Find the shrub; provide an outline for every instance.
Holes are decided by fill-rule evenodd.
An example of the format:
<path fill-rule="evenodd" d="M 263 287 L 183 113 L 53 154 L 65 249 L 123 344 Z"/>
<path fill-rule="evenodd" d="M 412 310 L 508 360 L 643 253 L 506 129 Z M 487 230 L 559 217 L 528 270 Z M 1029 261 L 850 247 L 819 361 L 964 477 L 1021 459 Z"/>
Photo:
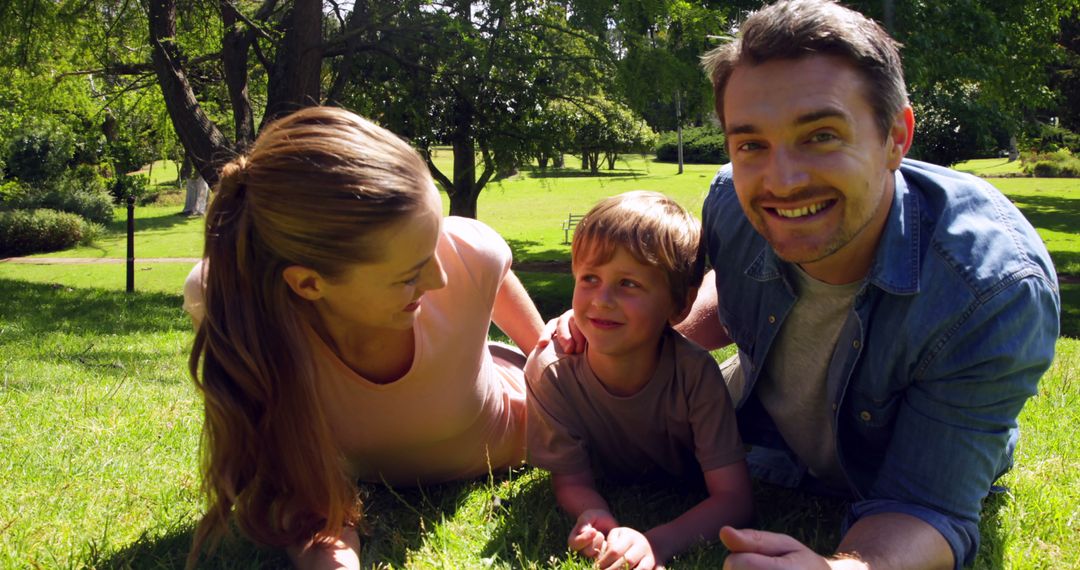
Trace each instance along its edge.
<path fill-rule="evenodd" d="M 91 222 L 102 224 L 107 224 L 113 220 L 113 208 L 110 197 L 106 192 L 101 178 L 90 166 L 81 166 L 64 173 L 60 178 L 34 185 L 24 184 L 20 186 L 21 190 L 14 193 L 4 201 L 3 209 L 23 209 L 27 210 L 43 208 L 75 214 Z"/>
<path fill-rule="evenodd" d="M 145 175 L 119 175 L 114 179 L 110 185 L 109 190 L 115 204 L 125 205 L 129 195 L 133 195 L 141 202 L 149 193 L 149 178 Z"/>
<path fill-rule="evenodd" d="M 709 127 L 691 127 L 683 129 L 683 163 L 722 164 L 729 161 L 724 134 L 720 129 Z M 665 162 L 677 162 L 678 156 L 677 131 L 670 131 L 661 134 L 655 149 L 657 160 Z"/>
<path fill-rule="evenodd" d="M 1021 144 L 1023 148 L 1027 148 L 1037 153 L 1054 153 L 1066 149 L 1073 154 L 1080 154 L 1080 135 L 1069 130 L 1061 127 L 1043 123 L 1037 123 L 1025 136 Z"/>
<path fill-rule="evenodd" d="M 59 177 L 64 171 L 74 155 L 76 144 L 74 136 L 67 127 L 49 122 L 43 122 L 25 128 L 11 139 L 7 153 L 5 170 L 8 176 L 30 184 L 40 184 Z"/>
<path fill-rule="evenodd" d="M 1080 159 L 1073 155 L 1066 149 L 1061 149 L 1053 152 L 1035 153 L 1022 153 L 1021 158 L 1023 165 L 1023 170 L 1028 174 L 1035 177 L 1052 178 L 1075 178 L 1080 177 Z"/>
<path fill-rule="evenodd" d="M 0 257 L 6 257 L 53 251 L 69 248 L 83 241 L 87 231 L 87 224 L 83 219 L 74 214 L 47 209 L 15 210 L 0 212 Z"/>

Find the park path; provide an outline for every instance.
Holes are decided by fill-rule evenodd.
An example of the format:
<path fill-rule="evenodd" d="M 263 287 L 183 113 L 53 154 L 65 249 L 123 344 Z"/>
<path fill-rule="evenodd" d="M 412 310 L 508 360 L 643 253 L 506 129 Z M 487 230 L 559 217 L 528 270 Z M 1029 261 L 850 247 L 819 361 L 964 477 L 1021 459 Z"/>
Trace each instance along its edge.
<path fill-rule="evenodd" d="M 25 264 L 37 265 L 84 264 L 117 264 L 126 263 L 126 258 L 49 258 L 27 257 L 11 257 L 9 258 L 0 259 L 0 263 Z M 149 257 L 151 258 L 135 258 L 136 263 L 189 263 L 193 264 L 199 261 L 199 258 L 191 257 L 179 257 L 157 258 Z"/>
<path fill-rule="evenodd" d="M 48 258 L 26 257 L 12 257 L 0 259 L 0 263 L 43 265 L 77 264 L 119 264 L 127 262 L 125 258 Z M 570 262 L 548 261 L 518 263 L 513 265 L 514 271 L 536 271 L 554 273 L 571 273 Z M 199 261 L 199 258 L 191 257 L 170 257 L 166 258 L 136 258 L 136 263 L 188 263 L 193 264 Z M 1072 284 L 1080 283 L 1080 275 L 1058 273 L 1059 282 Z"/>

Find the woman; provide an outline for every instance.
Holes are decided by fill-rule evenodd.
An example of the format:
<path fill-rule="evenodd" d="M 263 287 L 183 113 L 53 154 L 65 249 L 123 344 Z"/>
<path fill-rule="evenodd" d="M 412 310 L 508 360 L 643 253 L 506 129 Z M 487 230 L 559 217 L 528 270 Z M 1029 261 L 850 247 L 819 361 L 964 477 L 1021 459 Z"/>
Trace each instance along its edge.
<path fill-rule="evenodd" d="M 486 341 L 492 320 L 527 354 L 535 345 L 543 322 L 510 267 L 510 250 L 493 230 L 474 220 L 441 217 L 441 202 L 423 159 L 403 141 L 368 121 L 338 108 L 307 108 L 266 127 L 248 154 L 225 166 L 207 217 L 205 261 L 192 271 L 185 286 L 185 306 L 198 326 L 189 368 L 205 400 L 203 475 L 210 506 L 197 531 L 189 565 L 195 564 L 206 541 L 220 535 L 233 515 L 243 533 L 260 543 L 287 547 L 293 562 L 302 567 L 359 566 L 357 480 L 409 485 L 468 478 L 520 464 L 524 457 L 524 357 Z"/>

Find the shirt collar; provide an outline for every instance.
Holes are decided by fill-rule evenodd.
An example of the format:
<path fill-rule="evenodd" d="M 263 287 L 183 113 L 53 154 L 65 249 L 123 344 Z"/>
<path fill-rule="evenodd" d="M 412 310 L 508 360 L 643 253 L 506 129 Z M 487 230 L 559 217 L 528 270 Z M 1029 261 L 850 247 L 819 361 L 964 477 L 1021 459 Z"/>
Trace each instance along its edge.
<path fill-rule="evenodd" d="M 894 173 L 894 186 L 893 201 L 879 245 L 866 280 L 887 292 L 898 295 L 919 293 L 919 264 L 920 239 L 919 224 L 920 216 L 917 195 L 910 189 L 899 169 Z M 782 265 L 786 263 L 778 257 L 773 249 L 766 241 L 762 240 L 763 246 L 761 250 L 744 272 L 749 278 L 763 282 L 783 277 Z"/>

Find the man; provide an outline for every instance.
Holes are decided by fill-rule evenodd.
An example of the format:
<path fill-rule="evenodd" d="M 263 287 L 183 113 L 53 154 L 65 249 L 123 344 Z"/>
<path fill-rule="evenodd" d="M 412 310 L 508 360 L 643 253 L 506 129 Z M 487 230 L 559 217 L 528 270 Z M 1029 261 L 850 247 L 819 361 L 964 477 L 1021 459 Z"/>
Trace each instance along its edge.
<path fill-rule="evenodd" d="M 723 365 L 755 476 L 772 482 L 850 497 L 852 503 L 836 556 L 826 559 L 787 535 L 725 528 L 720 537 L 732 552 L 724 568 L 950 568 L 972 563 L 977 547 L 981 502 L 995 479 L 1009 468 L 1017 433 L 1016 416 L 1051 362 L 1058 331 L 1059 301 L 1055 271 L 1039 237 L 1010 202 L 984 181 L 943 168 L 905 159 L 914 132 L 914 117 L 906 96 L 897 44 L 873 21 L 827 0 L 794 0 L 774 4 L 748 17 L 736 39 L 704 56 L 732 161 L 716 176 L 703 210 L 704 235 L 715 275 L 703 289 L 691 317 L 679 329 L 708 349 L 735 341 L 739 355 Z"/>

